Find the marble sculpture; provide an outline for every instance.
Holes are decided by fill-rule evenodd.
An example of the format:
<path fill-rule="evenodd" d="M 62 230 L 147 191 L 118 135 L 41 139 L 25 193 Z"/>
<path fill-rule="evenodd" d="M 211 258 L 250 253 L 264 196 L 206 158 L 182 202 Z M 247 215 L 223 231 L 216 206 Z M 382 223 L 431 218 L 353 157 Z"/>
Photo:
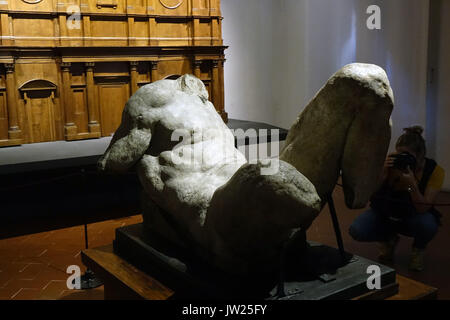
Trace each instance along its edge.
<path fill-rule="evenodd" d="M 361 208 L 365 206 L 374 190 L 389 144 L 391 132 L 390 117 L 393 107 L 393 94 L 386 73 L 378 66 L 366 64 L 350 64 L 335 73 L 301 113 L 291 128 L 279 161 L 279 170 L 274 174 L 262 175 L 263 163 L 250 164 L 235 147 L 233 135 L 208 99 L 208 93 L 202 81 L 191 75 L 185 75 L 176 80 L 161 80 L 142 87 L 127 102 L 122 115 L 122 121 L 105 153 L 99 161 L 99 168 L 121 173 L 135 167 L 144 190 L 143 203 L 144 222 L 147 232 L 156 232 L 179 246 L 190 250 L 203 260 L 228 273 L 243 275 L 256 272 L 270 272 L 278 268 L 281 246 L 299 232 L 306 231 L 325 205 L 327 195 L 332 192 L 341 174 L 348 208 Z"/>

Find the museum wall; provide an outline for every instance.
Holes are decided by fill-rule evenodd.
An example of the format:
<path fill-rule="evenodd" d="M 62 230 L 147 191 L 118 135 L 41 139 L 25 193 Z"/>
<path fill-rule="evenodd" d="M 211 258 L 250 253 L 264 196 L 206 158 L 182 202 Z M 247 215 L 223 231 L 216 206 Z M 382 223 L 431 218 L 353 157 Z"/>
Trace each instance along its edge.
<path fill-rule="evenodd" d="M 427 119 L 427 137 L 430 155 L 436 159 L 447 171 L 447 178 L 444 185 L 447 190 L 450 190 L 450 150 L 448 147 L 450 144 L 450 129 L 449 125 L 450 113 L 450 41 L 448 41 L 448 30 L 450 30 L 450 1 L 446 0 L 431 0 L 430 8 L 431 12 L 430 35 L 429 58 L 429 66 L 430 70 L 429 81 Z"/>
<path fill-rule="evenodd" d="M 427 128 L 427 62 L 429 15 L 429 0 L 399 0 L 395 1 L 377 0 L 289 0 L 257 1 L 223 0 L 222 4 L 224 44 L 231 46 L 226 52 L 227 60 L 225 67 L 225 104 L 230 117 L 267 122 L 288 129 L 301 111 L 332 74 L 345 64 L 356 62 L 376 63 L 387 71 L 395 94 L 396 107 L 392 115 L 393 129 L 391 148 L 404 127 L 419 123 L 424 127 L 427 138 L 433 136 L 432 129 Z M 382 21 L 381 30 L 369 30 L 366 25 L 368 6 L 374 4 L 380 6 Z M 439 136 L 442 141 L 449 135 L 443 128 Z M 445 110 L 441 108 L 441 117 L 448 119 L 449 115 L 444 115 Z M 433 144 L 429 148 L 430 154 L 434 155 Z M 450 180 L 448 176 L 446 183 L 448 189 Z M 450 172 L 450 163 L 446 166 Z"/>
<path fill-rule="evenodd" d="M 273 22 L 277 15 L 273 10 L 273 0 L 222 0 L 221 7 L 224 18 L 222 25 L 222 33 L 225 39 L 224 45 L 230 46 L 225 52 L 226 56 L 225 69 L 225 103 L 233 118 L 238 119 L 250 119 L 254 121 L 264 121 L 268 123 L 273 122 L 272 93 L 273 81 L 271 77 L 276 73 L 271 72 L 273 44 L 272 34 L 273 30 Z"/>
<path fill-rule="evenodd" d="M 404 126 L 414 123 L 425 124 L 426 55 L 427 47 L 428 13 L 428 1 L 420 0 L 401 0 L 392 2 L 369 0 L 291 0 L 257 1 L 223 0 L 222 5 L 224 18 L 223 26 L 224 44 L 231 46 L 226 52 L 225 76 L 226 104 L 231 117 L 258 117 L 250 120 L 262 120 L 288 128 L 298 114 L 331 75 L 343 65 L 353 62 L 365 62 L 378 64 L 387 70 L 396 96 L 396 109 L 393 115 L 395 136 L 399 134 Z M 365 24 L 368 16 L 365 12 L 369 4 L 378 4 L 382 10 L 382 30 L 368 30 Z"/>

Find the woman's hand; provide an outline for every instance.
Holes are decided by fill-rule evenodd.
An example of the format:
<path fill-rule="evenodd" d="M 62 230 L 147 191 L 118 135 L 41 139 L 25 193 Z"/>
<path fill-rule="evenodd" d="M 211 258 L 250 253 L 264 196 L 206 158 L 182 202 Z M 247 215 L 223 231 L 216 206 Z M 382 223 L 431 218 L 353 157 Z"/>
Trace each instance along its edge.
<path fill-rule="evenodd" d="M 389 154 L 391 155 L 388 155 L 386 159 L 385 158 L 384 167 L 386 169 L 388 169 L 394 166 L 395 157 L 394 159 L 393 154 Z"/>
<path fill-rule="evenodd" d="M 407 170 L 407 172 L 402 174 L 402 179 L 404 183 L 404 184 L 408 186 L 408 188 L 411 187 L 415 189 L 417 189 L 417 183 L 418 183 L 414 174 L 414 173 L 408 165 Z"/>
<path fill-rule="evenodd" d="M 389 173 L 389 169 L 393 167 L 394 165 L 395 158 L 393 156 L 395 153 L 391 154 L 389 154 L 386 158 L 384 164 L 381 179 L 381 181 L 385 181 L 387 178 Z"/>

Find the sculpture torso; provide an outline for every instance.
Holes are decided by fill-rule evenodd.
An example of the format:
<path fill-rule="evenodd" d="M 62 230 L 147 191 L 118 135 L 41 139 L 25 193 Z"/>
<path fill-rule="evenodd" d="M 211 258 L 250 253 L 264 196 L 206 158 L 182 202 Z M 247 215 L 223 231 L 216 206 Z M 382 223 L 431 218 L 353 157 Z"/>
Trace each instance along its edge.
<path fill-rule="evenodd" d="M 153 201 L 166 211 L 173 213 L 176 220 L 194 234 L 198 234 L 204 223 L 209 203 L 216 189 L 224 185 L 241 166 L 246 163 L 245 157 L 234 147 L 234 137 L 228 128 L 223 122 L 212 104 L 208 100 L 203 100 L 197 95 L 192 95 L 170 88 L 177 83 L 168 79 L 167 83 L 161 82 L 156 85 L 147 87 L 141 92 L 142 100 L 151 100 L 150 96 L 160 95 L 160 103 L 155 106 L 148 106 L 142 113 L 145 119 L 151 123 L 152 129 L 151 145 L 138 163 L 138 171 L 141 182 Z"/>
<path fill-rule="evenodd" d="M 267 175 L 262 173 L 261 164 L 247 164 L 243 155 L 235 148 L 233 135 L 208 100 L 208 94 L 201 80 L 187 74 L 177 80 L 162 80 L 143 87 L 127 102 L 120 125 L 107 151 L 99 162 L 100 168 L 123 172 L 135 165 L 145 192 L 143 211 L 153 214 L 148 224 L 156 231 L 171 239 L 188 239 L 193 252 L 215 266 L 232 273 L 247 274 L 254 272 L 274 270 L 277 266 L 281 247 L 300 229 L 307 230 L 324 204 L 322 197 L 332 191 L 341 168 L 348 207 L 357 207 L 366 204 L 375 183 L 373 178 L 381 169 L 390 134 L 389 117 L 392 110 L 393 98 L 386 75 L 381 68 L 368 65 L 355 64 L 345 67 L 334 75 L 313 100 L 291 129 L 277 171 Z M 159 207 L 165 211 L 158 215 Z"/>

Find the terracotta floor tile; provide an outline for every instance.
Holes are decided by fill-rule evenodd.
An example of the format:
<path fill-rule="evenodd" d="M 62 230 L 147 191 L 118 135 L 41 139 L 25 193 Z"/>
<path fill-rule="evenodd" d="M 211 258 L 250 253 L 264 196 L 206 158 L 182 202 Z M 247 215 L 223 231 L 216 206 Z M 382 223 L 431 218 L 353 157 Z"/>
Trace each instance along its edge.
<path fill-rule="evenodd" d="M 39 275 L 40 271 L 41 273 L 46 266 L 46 265 L 42 263 L 29 263 L 24 269 L 20 270 L 18 276 L 17 274 L 18 279 L 23 280 L 32 280 L 36 278 Z"/>
<path fill-rule="evenodd" d="M 37 298 L 40 295 L 41 291 L 42 290 L 36 289 L 22 288 L 21 290 L 14 295 L 13 295 L 11 299 L 14 300 L 33 300 Z"/>
<path fill-rule="evenodd" d="M 24 288 L 23 287 L 23 286 L 13 279 L 12 279 L 2 288 L 0 288 L 0 299 L 10 299 L 17 293 Z"/>
<path fill-rule="evenodd" d="M 34 256 L 24 255 L 18 255 L 10 260 L 12 261 L 10 262 L 19 263 L 23 263 L 27 264 L 34 263 L 46 263 L 47 260 L 44 255 L 46 249 L 42 249 L 42 248 L 38 251 L 41 251 L 41 253 Z"/>
<path fill-rule="evenodd" d="M 84 290 L 67 290 L 63 291 L 59 299 L 62 300 L 104 300 L 104 287 L 102 286 L 94 289 Z"/>
<path fill-rule="evenodd" d="M 43 299 L 86 300 L 103 299 L 104 291 L 103 287 L 90 290 L 67 290 L 66 281 L 69 276 L 66 272 L 68 265 L 78 265 L 82 275 L 87 268 L 82 264 L 80 252 L 85 248 L 84 237 L 84 225 L 68 228 L 18 237 L 0 240 L 0 299 Z M 94 247 L 111 244 L 115 236 L 115 229 L 121 226 L 142 222 L 141 216 L 112 220 L 88 225 L 89 246 Z"/>
<path fill-rule="evenodd" d="M 63 292 L 63 291 L 67 290 L 67 285 L 65 280 L 51 280 L 43 289 L 41 292 L 37 297 L 37 299 L 42 300 L 54 300 L 59 299 L 59 298 Z"/>
<path fill-rule="evenodd" d="M 0 272 L 3 272 L 5 269 L 6 271 L 6 269 L 9 264 L 9 262 L 4 261 L 0 261 Z"/>
<path fill-rule="evenodd" d="M 50 282 L 54 280 L 59 281 L 66 281 L 69 275 L 63 272 L 61 272 L 57 270 L 47 268 L 41 272 L 34 280 L 25 280 L 15 279 L 14 281 L 20 282 L 23 287 L 28 288 L 40 289 L 41 290 Z"/>
<path fill-rule="evenodd" d="M 17 262 L 13 262 L 15 261 L 8 263 L 4 268 L 3 272 L 1 273 L 6 275 L 10 278 L 14 278 L 18 276 L 21 271 L 25 269 L 28 265 L 30 263 Z"/>
<path fill-rule="evenodd" d="M 11 287 L 16 288 L 20 288 L 35 289 L 40 290 L 44 289 L 42 288 L 51 280 L 40 277 L 33 280 L 19 279 L 11 279 L 7 286 L 4 287 L 6 288 Z"/>
<path fill-rule="evenodd" d="M 4 271 L 0 272 L 0 289 L 9 281 L 11 280 L 11 273 L 10 275 L 7 271 Z"/>

